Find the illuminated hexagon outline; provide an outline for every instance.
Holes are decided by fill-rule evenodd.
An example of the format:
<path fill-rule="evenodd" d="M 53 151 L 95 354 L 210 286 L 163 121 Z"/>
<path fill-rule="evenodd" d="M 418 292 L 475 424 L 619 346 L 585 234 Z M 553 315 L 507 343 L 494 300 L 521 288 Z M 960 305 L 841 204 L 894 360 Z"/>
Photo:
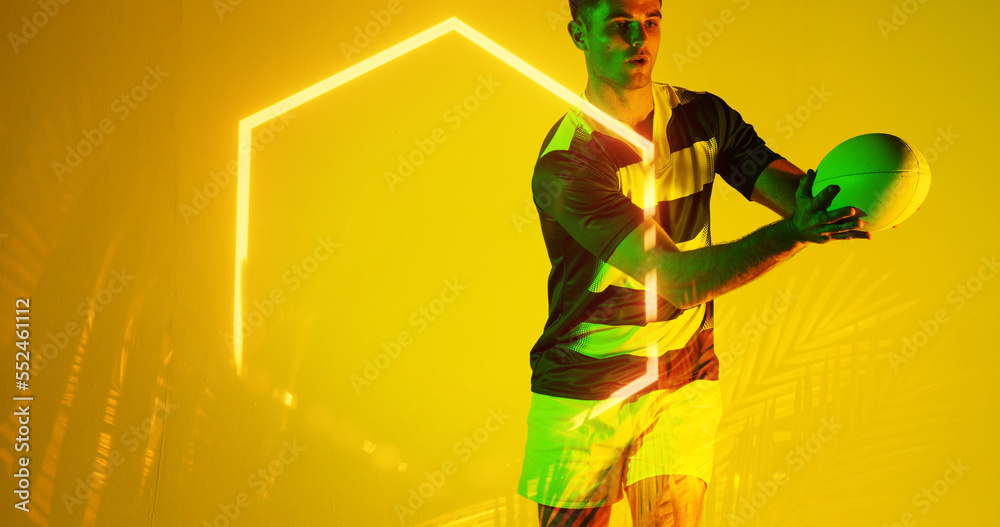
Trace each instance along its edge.
<path fill-rule="evenodd" d="M 237 375 L 242 376 L 243 348 L 244 337 L 242 333 L 244 300 L 243 283 L 247 261 L 252 130 L 257 127 L 331 90 L 452 31 L 465 37 L 569 104 L 582 110 L 589 116 L 639 149 L 647 173 L 645 181 L 644 217 L 651 217 L 655 211 L 655 197 L 652 173 L 653 143 L 626 125 L 607 114 L 579 95 L 574 93 L 457 18 L 452 17 L 334 75 L 302 90 L 240 121 L 239 125 L 234 305 L 233 340 L 232 344 Z M 647 346 L 647 369 L 643 375 L 614 393 L 611 399 L 605 401 L 589 413 L 589 418 L 598 415 L 616 403 L 615 399 L 624 399 L 657 380 L 658 361 L 657 342 L 649 342 Z M 646 275 L 646 321 L 654 320 L 657 312 L 656 271 L 652 270 Z M 647 231 L 644 245 L 648 251 L 655 239 Z M 584 414 L 575 419 L 578 427 L 583 422 Z"/>

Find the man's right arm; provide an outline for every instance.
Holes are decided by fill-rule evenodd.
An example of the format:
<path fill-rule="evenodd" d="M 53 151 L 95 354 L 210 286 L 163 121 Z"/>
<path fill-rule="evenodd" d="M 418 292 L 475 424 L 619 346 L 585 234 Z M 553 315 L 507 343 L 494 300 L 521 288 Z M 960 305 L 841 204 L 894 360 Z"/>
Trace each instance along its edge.
<path fill-rule="evenodd" d="M 648 217 L 627 235 L 608 258 L 608 263 L 644 283 L 649 272 L 656 270 L 656 287 L 658 295 L 679 308 L 686 309 L 710 300 L 750 282 L 793 255 L 810 243 L 825 243 L 830 240 L 830 235 L 856 229 L 863 225 L 856 210 L 849 207 L 829 212 L 825 211 L 838 190 L 835 186 L 826 188 L 820 195 L 813 198 L 810 190 L 816 174 L 811 170 L 806 178 L 802 178 L 796 196 L 796 209 L 793 215 L 759 229 L 736 241 L 687 251 L 680 251 L 660 225 Z M 646 250 L 646 237 L 656 241 L 650 249 Z"/>

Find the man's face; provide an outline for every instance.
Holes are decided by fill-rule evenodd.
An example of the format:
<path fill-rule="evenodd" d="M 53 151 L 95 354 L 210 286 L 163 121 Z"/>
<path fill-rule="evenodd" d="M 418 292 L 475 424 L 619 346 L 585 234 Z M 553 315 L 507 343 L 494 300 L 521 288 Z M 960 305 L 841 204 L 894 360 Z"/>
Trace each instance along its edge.
<path fill-rule="evenodd" d="M 595 77 L 605 84 L 630 89 L 641 88 L 651 83 L 651 73 L 657 54 L 660 40 L 661 0 L 600 0 L 592 7 L 577 14 L 583 20 L 571 22 L 569 28 L 575 44 L 584 51 L 591 78 Z"/>

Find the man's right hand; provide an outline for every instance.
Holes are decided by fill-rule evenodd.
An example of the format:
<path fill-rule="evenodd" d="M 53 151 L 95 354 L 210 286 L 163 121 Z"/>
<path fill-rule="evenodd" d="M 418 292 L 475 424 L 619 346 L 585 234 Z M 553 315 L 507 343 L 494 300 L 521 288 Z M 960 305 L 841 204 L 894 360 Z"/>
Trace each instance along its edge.
<path fill-rule="evenodd" d="M 832 211 L 826 211 L 839 190 L 839 186 L 833 185 L 826 188 L 816 196 L 812 196 L 812 189 L 816 174 L 814 170 L 808 170 L 805 176 L 801 178 L 796 194 L 796 208 L 792 216 L 787 218 L 794 238 L 797 242 L 822 244 L 834 239 L 851 239 L 856 238 L 871 239 L 871 233 L 856 230 L 865 224 L 861 218 L 866 213 L 854 207 L 846 207 Z"/>

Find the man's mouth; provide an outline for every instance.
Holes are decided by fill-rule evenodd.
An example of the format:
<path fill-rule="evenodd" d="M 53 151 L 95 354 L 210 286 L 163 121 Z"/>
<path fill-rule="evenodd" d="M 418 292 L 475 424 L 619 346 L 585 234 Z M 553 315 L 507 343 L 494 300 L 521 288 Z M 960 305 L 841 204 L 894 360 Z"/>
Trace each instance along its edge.
<path fill-rule="evenodd" d="M 646 56 L 640 56 L 629 60 L 628 63 L 634 64 L 640 66 L 641 66 L 645 65 L 648 61 L 648 57 Z"/>

